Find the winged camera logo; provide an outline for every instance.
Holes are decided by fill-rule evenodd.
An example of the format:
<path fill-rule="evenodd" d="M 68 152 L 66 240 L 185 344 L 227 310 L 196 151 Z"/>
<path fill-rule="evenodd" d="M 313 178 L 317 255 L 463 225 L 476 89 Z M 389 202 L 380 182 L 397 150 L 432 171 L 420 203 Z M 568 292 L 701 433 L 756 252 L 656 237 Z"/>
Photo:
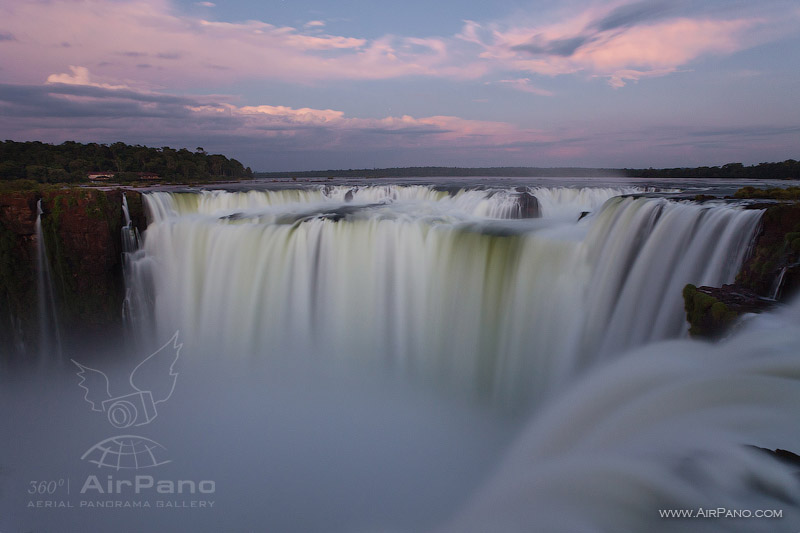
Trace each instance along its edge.
<path fill-rule="evenodd" d="M 130 386 L 124 394 L 115 397 L 111 392 L 110 382 L 106 373 L 86 366 L 74 360 L 71 361 L 78 367 L 79 387 L 85 390 L 84 398 L 94 411 L 105 413 L 108 421 L 113 427 L 120 429 L 143 426 L 153 421 L 158 415 L 157 406 L 169 400 L 174 391 L 178 374 L 174 369 L 183 345 L 178 342 L 179 333 L 177 331 L 166 344 L 143 360 L 131 371 L 128 381 Z M 96 464 L 99 468 L 106 467 L 116 469 L 140 469 L 158 466 L 171 461 L 163 458 L 166 448 L 149 438 L 127 434 L 108 438 L 96 444 L 84 453 L 81 459 Z"/>

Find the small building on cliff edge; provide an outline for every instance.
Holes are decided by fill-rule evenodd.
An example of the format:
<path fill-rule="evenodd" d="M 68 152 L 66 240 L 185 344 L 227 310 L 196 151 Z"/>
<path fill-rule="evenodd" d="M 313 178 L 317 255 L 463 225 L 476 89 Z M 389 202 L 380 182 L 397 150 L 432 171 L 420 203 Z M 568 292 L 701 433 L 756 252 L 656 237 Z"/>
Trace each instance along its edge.
<path fill-rule="evenodd" d="M 114 178 L 117 172 L 111 171 L 94 171 L 87 174 L 88 179 L 92 181 L 106 181 Z M 155 173 L 151 172 L 136 172 L 131 174 L 137 174 L 139 179 L 144 180 L 159 180 L 159 175 Z"/>

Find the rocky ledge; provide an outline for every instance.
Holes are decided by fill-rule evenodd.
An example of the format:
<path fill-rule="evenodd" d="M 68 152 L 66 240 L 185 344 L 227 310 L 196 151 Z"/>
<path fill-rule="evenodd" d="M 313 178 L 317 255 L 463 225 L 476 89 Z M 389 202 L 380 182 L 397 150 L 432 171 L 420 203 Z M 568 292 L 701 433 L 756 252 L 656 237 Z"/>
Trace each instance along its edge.
<path fill-rule="evenodd" d="M 683 289 L 683 295 L 687 317 L 690 327 L 689 334 L 698 337 L 716 338 L 723 334 L 741 315 L 748 313 L 758 313 L 774 305 L 776 301 L 762 297 L 750 290 L 734 284 L 724 285 L 718 288 L 703 286 L 699 287 L 689 284 Z"/>

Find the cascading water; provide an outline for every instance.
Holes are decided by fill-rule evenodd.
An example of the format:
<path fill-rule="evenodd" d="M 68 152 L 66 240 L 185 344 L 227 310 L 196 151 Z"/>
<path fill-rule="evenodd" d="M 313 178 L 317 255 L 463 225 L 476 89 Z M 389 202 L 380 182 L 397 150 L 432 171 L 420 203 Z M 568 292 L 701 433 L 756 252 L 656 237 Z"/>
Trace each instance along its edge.
<path fill-rule="evenodd" d="M 122 263 L 125 287 L 125 296 L 122 307 L 122 315 L 125 332 L 129 343 L 138 345 L 142 337 L 147 337 L 153 333 L 152 322 L 153 318 L 149 314 L 152 308 L 152 285 L 149 275 L 148 260 L 141 249 L 141 237 L 138 229 L 131 220 L 126 194 L 122 194 L 122 210 L 125 223 L 121 230 L 122 248 Z"/>
<path fill-rule="evenodd" d="M 48 361 L 60 361 L 62 353 L 60 333 L 53 287 L 42 224 L 42 199 L 37 202 L 37 215 L 35 226 L 37 253 L 37 287 L 39 335 L 39 357 L 41 362 Z"/>
<path fill-rule="evenodd" d="M 796 409 L 800 401 L 800 364 L 796 348 L 800 339 L 800 302 L 747 328 L 718 345 L 682 340 L 648 345 L 594 370 L 540 411 L 524 430 L 493 476 L 442 532 L 515 531 L 787 531 L 796 531 L 800 513 L 798 465 L 782 464 L 753 446 L 773 450 L 800 447 Z"/>
<path fill-rule="evenodd" d="M 125 385 L 150 351 L 129 358 L 87 353 L 80 356 L 113 379 L 97 388 L 62 370 L 16 381 L 0 374 L 0 418 L 24 421 L 0 436 L 0 530 L 118 530 L 121 523 L 133 530 L 250 531 L 796 531 L 800 485 L 793 470 L 750 446 L 800 451 L 796 412 L 800 397 L 800 301 L 776 315 L 759 315 L 717 346 L 683 339 L 682 284 L 721 284 L 734 278 L 761 212 L 712 203 L 701 205 L 640 196 L 644 189 L 525 189 L 537 196 L 542 217 L 517 221 L 519 190 L 491 188 L 442 191 L 432 187 L 319 187 L 252 192 L 152 193 L 144 198 L 151 222 L 140 250 L 130 253 L 126 275 L 137 298 L 135 328 L 161 346 L 179 327 L 183 351 L 169 372 L 179 374 L 172 398 L 159 404 L 153 422 L 125 430 L 165 445 L 172 461 L 152 470 L 104 470 L 79 458 L 88 447 L 114 433 L 94 409 L 87 394 L 136 396 Z M 215 494 L 135 494 L 126 481 L 149 475 L 161 480 L 214 480 Z M 663 519 L 658 510 L 721 509 L 736 511 L 776 510 L 781 519 Z M 75 509 L 32 509 L 29 482 L 54 477 L 72 482 L 72 496 L 56 483 L 56 494 L 39 498 L 70 500 Z M 121 493 L 78 493 L 88 474 L 123 482 Z M 453 383 L 527 409 L 523 413 L 453 392 L 442 383 Z M 157 509 L 158 502 L 214 498 L 213 509 Z M 153 508 L 119 508 L 118 504 L 150 502 Z M 79 508 L 86 499 L 91 505 L 112 504 L 113 509 Z"/>
<path fill-rule="evenodd" d="M 122 245 L 123 253 L 132 253 L 139 249 L 140 237 L 138 229 L 132 224 L 127 200 L 127 196 L 123 192 L 122 197 L 122 211 L 125 223 L 122 229 Z"/>
<path fill-rule="evenodd" d="M 761 213 L 724 206 L 709 207 L 654 198 L 610 198 L 642 189 L 532 190 L 542 198 L 542 220 L 507 220 L 515 190 L 461 190 L 450 194 L 430 187 L 360 187 L 334 187 L 298 190 L 186 193 L 151 193 L 144 198 L 153 217 L 137 271 L 151 291 L 160 336 L 179 328 L 192 348 L 210 353 L 279 355 L 313 353 L 389 368 L 423 379 L 455 384 L 512 404 L 528 398 L 546 396 L 600 359 L 645 343 L 685 335 L 681 288 L 687 283 L 719 285 L 733 280 Z M 576 223 L 578 213 L 603 205 L 594 216 Z"/>

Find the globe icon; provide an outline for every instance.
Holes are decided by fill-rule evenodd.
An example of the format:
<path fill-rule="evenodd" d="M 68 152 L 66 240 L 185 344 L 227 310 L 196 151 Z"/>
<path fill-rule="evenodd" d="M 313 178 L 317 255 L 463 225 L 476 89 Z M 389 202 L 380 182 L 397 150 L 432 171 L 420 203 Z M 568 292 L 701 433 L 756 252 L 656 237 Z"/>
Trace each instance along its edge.
<path fill-rule="evenodd" d="M 99 469 L 105 467 L 117 470 L 126 469 L 139 469 L 155 467 L 171 461 L 163 457 L 167 449 L 160 444 L 150 439 L 144 437 L 131 435 L 123 435 L 108 438 L 96 444 L 84 453 L 81 459 L 97 465 Z"/>

